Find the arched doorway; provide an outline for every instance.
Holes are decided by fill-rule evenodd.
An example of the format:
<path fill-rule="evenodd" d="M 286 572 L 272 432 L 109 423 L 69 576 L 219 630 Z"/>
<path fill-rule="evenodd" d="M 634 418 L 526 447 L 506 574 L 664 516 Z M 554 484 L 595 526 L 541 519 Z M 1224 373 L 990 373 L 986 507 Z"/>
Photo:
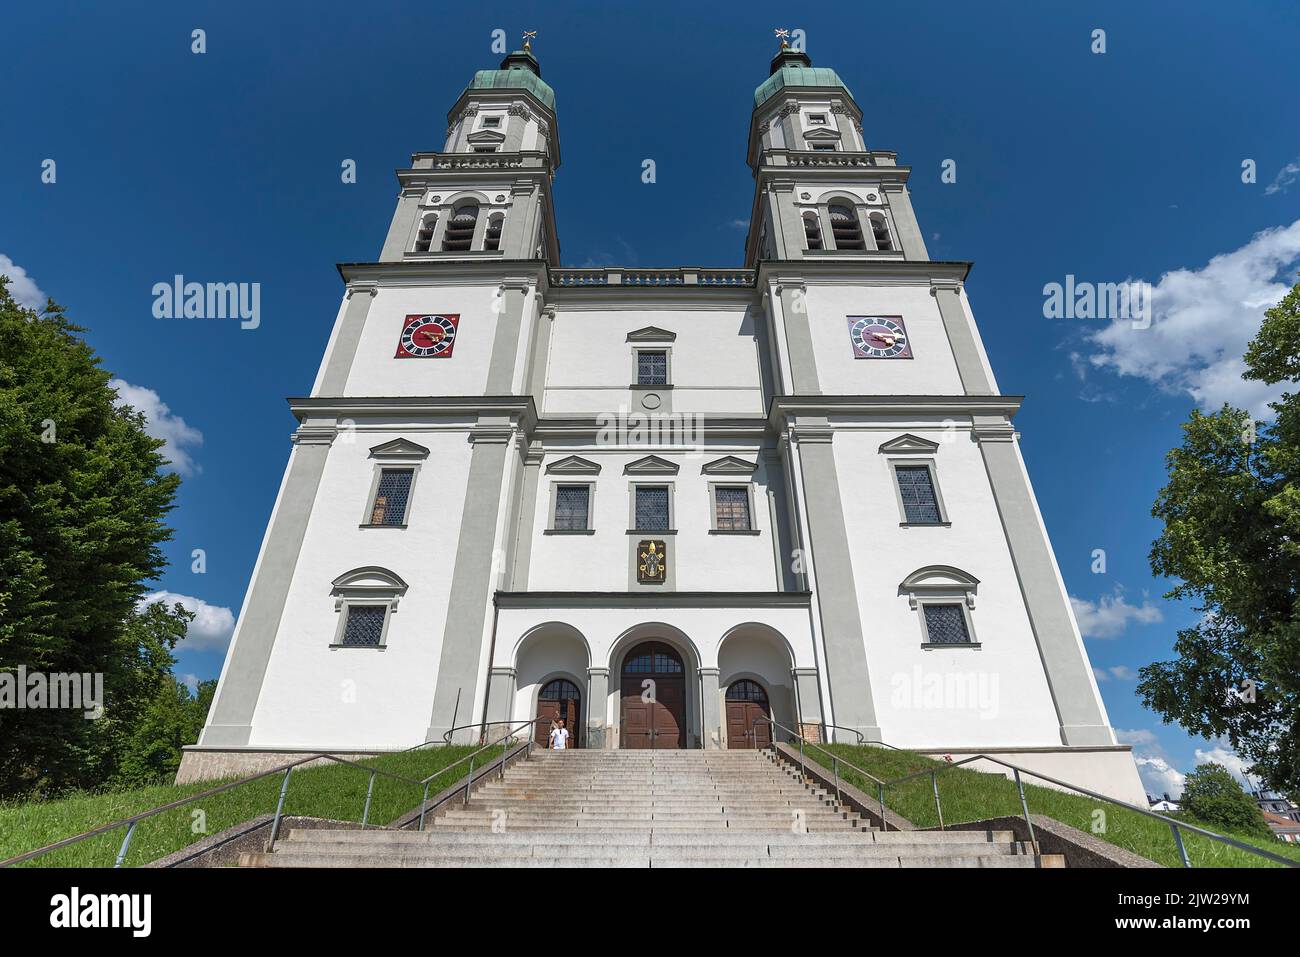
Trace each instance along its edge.
<path fill-rule="evenodd" d="M 663 642 L 650 641 L 639 644 L 629 651 L 624 659 L 621 680 L 620 747 L 630 749 L 683 749 L 686 745 L 685 669 L 681 656 L 673 647 Z"/>
<path fill-rule="evenodd" d="M 535 742 L 543 748 L 549 747 L 549 736 L 551 728 L 556 719 L 563 718 L 570 733 L 568 744 L 570 748 L 579 747 L 581 734 L 581 694 L 576 684 L 567 679 L 559 678 L 548 682 L 539 690 L 535 731 Z"/>
<path fill-rule="evenodd" d="M 750 749 L 768 747 L 771 743 L 771 725 L 757 719 L 771 717 L 769 698 L 766 691 L 758 682 L 747 679 L 734 681 L 728 688 L 726 694 L 726 713 L 727 743 L 729 749 Z"/>

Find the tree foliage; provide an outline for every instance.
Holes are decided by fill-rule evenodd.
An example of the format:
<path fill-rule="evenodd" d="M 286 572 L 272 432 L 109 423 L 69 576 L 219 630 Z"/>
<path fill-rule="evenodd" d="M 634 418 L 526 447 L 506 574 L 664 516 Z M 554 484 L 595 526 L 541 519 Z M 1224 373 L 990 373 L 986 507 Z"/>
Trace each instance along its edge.
<path fill-rule="evenodd" d="M 1227 405 L 1210 415 L 1195 411 L 1183 426 L 1183 443 L 1167 455 L 1168 479 L 1152 511 L 1165 525 L 1150 554 L 1153 572 L 1177 580 L 1168 597 L 1193 599 L 1204 616 L 1197 625 L 1178 632 L 1174 647 L 1177 658 L 1142 667 L 1138 690 L 1149 707 L 1194 733 L 1209 737 L 1226 736 L 1235 750 L 1253 763 L 1252 771 L 1274 789 L 1290 794 L 1300 790 L 1300 457 L 1300 396 L 1287 392 L 1272 406 L 1276 420 L 1267 424 Z M 1273 384 L 1300 381 L 1300 288 L 1298 284 L 1267 315 L 1246 353 L 1246 378 Z"/>
<path fill-rule="evenodd" d="M 1256 801 L 1244 791 L 1226 767 L 1216 763 L 1208 763 L 1197 767 L 1187 775 L 1181 800 L 1182 812 L 1200 823 L 1213 829 L 1221 829 L 1233 833 L 1267 838 L 1273 835 Z"/>
<path fill-rule="evenodd" d="M 52 302 L 40 313 L 18 306 L 0 276 L 0 671 L 103 675 L 105 715 L 88 721 L 80 709 L 0 710 L 0 796 L 99 786 L 117 774 L 122 749 L 134 725 L 170 678 L 173 646 L 183 636 L 188 616 L 181 608 L 138 607 L 148 581 L 157 577 L 166 564 L 160 546 L 171 534 L 164 522 L 179 482 L 158 451 L 162 443 L 145 433 L 143 415 L 118 404 L 107 373 L 61 308 Z"/>

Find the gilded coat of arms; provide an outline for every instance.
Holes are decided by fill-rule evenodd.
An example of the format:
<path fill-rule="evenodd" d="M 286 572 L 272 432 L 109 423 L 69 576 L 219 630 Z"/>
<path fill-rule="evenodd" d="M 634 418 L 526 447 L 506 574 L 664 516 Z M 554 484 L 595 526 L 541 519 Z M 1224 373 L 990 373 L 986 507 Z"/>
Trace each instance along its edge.
<path fill-rule="evenodd" d="M 666 546 L 664 541 L 649 540 L 640 542 L 638 546 L 638 579 L 639 583 L 659 584 L 665 582 L 666 564 Z"/>

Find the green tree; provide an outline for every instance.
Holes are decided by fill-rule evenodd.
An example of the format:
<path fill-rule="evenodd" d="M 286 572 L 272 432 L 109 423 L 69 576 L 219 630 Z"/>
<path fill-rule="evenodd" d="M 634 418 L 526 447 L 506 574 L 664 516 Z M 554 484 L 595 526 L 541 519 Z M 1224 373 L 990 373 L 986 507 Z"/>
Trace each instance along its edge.
<path fill-rule="evenodd" d="M 60 307 L 51 301 L 41 313 L 18 306 L 0 276 L 0 671 L 103 674 L 105 717 L 88 721 L 81 710 L 0 710 L 0 796 L 99 786 L 115 772 L 116 752 L 131 722 L 148 706 L 173 663 L 171 650 L 185 629 L 186 615 L 159 605 L 137 611 L 147 581 L 156 578 L 166 564 L 159 545 L 171 536 L 164 522 L 180 479 L 166 471 L 159 442 L 145 433 L 143 415 L 117 404 L 109 375 Z"/>
<path fill-rule="evenodd" d="M 1210 415 L 1194 411 L 1183 427 L 1183 443 L 1167 455 L 1169 478 L 1152 511 L 1165 525 L 1150 554 L 1153 572 L 1179 581 L 1167 597 L 1194 599 L 1204 616 L 1198 624 L 1177 633 L 1174 659 L 1142 667 L 1138 690 L 1145 703 L 1165 719 L 1207 737 L 1226 736 L 1235 750 L 1253 763 L 1252 773 L 1285 794 L 1300 790 L 1300 449 L 1300 396 L 1287 392 L 1271 405 L 1276 417 L 1272 423 L 1256 422 L 1248 413 L 1226 406 Z M 1246 378 L 1273 384 L 1300 381 L 1300 288 L 1298 284 L 1270 311 L 1246 353 Z"/>
<path fill-rule="evenodd" d="M 1207 827 L 1225 830 L 1232 833 L 1265 837 L 1272 836 L 1262 812 L 1253 798 L 1245 792 L 1225 766 L 1215 763 L 1209 763 L 1198 767 L 1187 775 L 1182 796 L 1180 800 L 1182 812 Z"/>
<path fill-rule="evenodd" d="M 183 747 L 197 742 L 213 698 L 217 682 L 212 680 L 199 683 L 193 695 L 183 682 L 172 680 L 161 685 L 153 699 L 133 727 L 123 747 L 112 786 L 124 788 L 138 787 L 165 779 L 168 784 L 179 766 Z"/>

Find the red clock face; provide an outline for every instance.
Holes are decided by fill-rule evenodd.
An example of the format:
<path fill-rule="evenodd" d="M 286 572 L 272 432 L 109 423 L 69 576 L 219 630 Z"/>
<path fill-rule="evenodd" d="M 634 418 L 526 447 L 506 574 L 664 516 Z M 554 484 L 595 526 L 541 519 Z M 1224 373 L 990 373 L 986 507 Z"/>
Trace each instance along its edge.
<path fill-rule="evenodd" d="M 873 317 L 849 316 L 848 323 L 855 358 L 912 358 L 911 346 L 901 317 Z"/>
<path fill-rule="evenodd" d="M 397 358 L 438 358 L 451 357 L 458 327 L 459 314 L 415 314 L 406 315 L 396 354 Z"/>

